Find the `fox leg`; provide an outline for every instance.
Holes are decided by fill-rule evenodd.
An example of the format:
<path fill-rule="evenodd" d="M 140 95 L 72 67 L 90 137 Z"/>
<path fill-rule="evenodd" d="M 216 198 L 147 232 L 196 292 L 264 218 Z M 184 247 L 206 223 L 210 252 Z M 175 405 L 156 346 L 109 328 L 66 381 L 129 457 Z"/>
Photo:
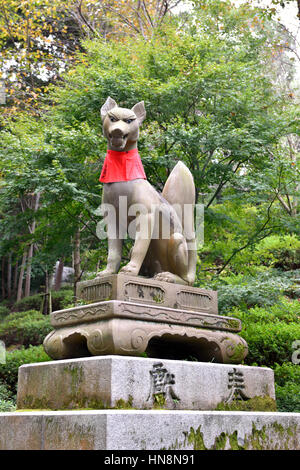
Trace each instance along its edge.
<path fill-rule="evenodd" d="M 96 278 L 98 278 L 106 275 L 115 274 L 118 272 L 120 266 L 122 254 L 122 248 L 123 240 L 118 238 L 114 239 L 112 239 L 108 238 L 108 252 L 107 265 L 105 269 L 104 270 L 97 273 Z"/>
<path fill-rule="evenodd" d="M 134 245 L 132 249 L 130 262 L 119 271 L 122 273 L 134 275 L 138 275 L 148 250 L 151 240 L 153 230 L 154 218 L 154 214 L 150 213 L 139 215 L 136 220 L 136 226 L 140 228 L 136 233 Z"/>

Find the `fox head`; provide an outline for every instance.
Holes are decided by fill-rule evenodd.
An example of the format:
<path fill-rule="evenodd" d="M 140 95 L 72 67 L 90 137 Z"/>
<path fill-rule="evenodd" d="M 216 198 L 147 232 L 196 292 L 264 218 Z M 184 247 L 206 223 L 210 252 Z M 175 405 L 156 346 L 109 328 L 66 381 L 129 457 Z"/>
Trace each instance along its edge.
<path fill-rule="evenodd" d="M 103 123 L 103 132 L 108 142 L 108 146 L 109 150 L 122 151 L 130 150 L 136 147 L 139 134 L 139 128 L 146 116 L 145 106 L 143 101 L 136 104 L 130 109 L 119 107 L 115 101 L 109 96 L 101 109 L 101 116 Z"/>

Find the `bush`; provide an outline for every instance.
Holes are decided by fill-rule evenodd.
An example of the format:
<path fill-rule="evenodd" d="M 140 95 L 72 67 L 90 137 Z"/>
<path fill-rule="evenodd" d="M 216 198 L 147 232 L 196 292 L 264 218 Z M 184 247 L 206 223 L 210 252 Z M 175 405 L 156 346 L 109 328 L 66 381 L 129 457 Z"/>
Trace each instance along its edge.
<path fill-rule="evenodd" d="M 10 412 L 15 410 L 15 398 L 11 392 L 6 385 L 6 384 L 1 381 L 0 382 L 0 412 Z"/>
<path fill-rule="evenodd" d="M 60 289 L 62 290 L 52 292 L 52 311 L 60 310 L 63 309 L 68 308 L 70 304 L 74 305 L 74 294 L 73 290 L 67 289 Z"/>
<path fill-rule="evenodd" d="M 4 400 L 0 399 L 0 412 L 11 412 L 15 411 L 16 407 L 15 402 L 11 400 Z"/>
<path fill-rule="evenodd" d="M 283 272 L 277 269 L 273 269 L 268 271 L 259 273 L 256 276 L 232 275 L 217 279 L 214 283 L 212 283 L 207 287 L 218 291 L 218 296 L 219 310 L 221 314 L 225 314 L 235 307 L 245 310 L 256 306 L 263 307 L 269 307 L 277 303 L 282 295 L 286 295 L 291 298 L 299 298 L 300 294 L 300 286 L 295 282 L 296 278 L 300 278 L 300 270 Z"/>
<path fill-rule="evenodd" d="M 50 316 L 45 316 L 34 310 L 25 312 L 18 312 L 18 313 L 9 315 L 0 325 L 0 339 L 4 341 L 7 347 L 14 344 L 20 344 L 26 347 L 30 345 L 40 345 L 43 341 L 46 335 L 53 329 L 50 324 Z"/>
<path fill-rule="evenodd" d="M 241 336 L 247 341 L 249 348 L 249 353 L 245 360 L 247 364 L 257 363 L 259 365 L 264 365 L 271 366 L 277 363 L 283 363 L 291 360 L 292 352 L 292 344 L 296 339 L 300 338 L 300 325 L 299 321 L 300 309 L 300 303 L 296 300 L 293 301 L 282 298 L 281 302 L 267 309 L 256 307 L 247 311 L 236 309 L 230 312 L 230 316 L 241 319 L 243 326 Z"/>
<path fill-rule="evenodd" d="M 276 399 L 278 411 L 285 412 L 300 412 L 300 385 L 289 381 L 282 386 L 276 384 Z"/>
<path fill-rule="evenodd" d="M 2 381 L 0 381 L 0 402 L 1 400 L 3 401 L 10 400 L 13 398 L 13 394 L 11 392 L 8 388 L 6 384 Z"/>
<path fill-rule="evenodd" d="M 73 290 L 67 289 L 62 289 L 60 290 L 51 292 L 52 304 L 52 310 L 54 311 L 63 309 L 73 302 Z M 43 294 L 37 294 L 32 296 L 26 297 L 22 299 L 14 304 L 14 310 L 18 312 L 31 310 L 35 310 L 40 311 L 42 306 L 43 298 Z"/>
<path fill-rule="evenodd" d="M 300 387 L 300 368 L 298 364 L 294 364 L 290 362 L 286 362 L 282 364 L 275 364 L 273 368 L 274 369 L 275 381 L 279 386 L 284 386 L 286 382 L 290 381 L 296 384 Z"/>
<path fill-rule="evenodd" d="M 41 294 L 37 294 L 32 296 L 26 297 L 20 300 L 14 304 L 13 310 L 17 312 L 27 311 L 32 310 L 40 311 L 42 302 L 42 296 Z"/>
<path fill-rule="evenodd" d="M 42 345 L 38 346 L 32 346 L 27 349 L 21 348 L 23 349 L 7 352 L 6 357 L 6 364 L 0 364 L 0 381 L 5 384 L 8 390 L 12 395 L 17 393 L 17 389 L 18 371 L 19 367 L 23 364 L 50 361 L 50 358 L 45 352 Z"/>
<path fill-rule="evenodd" d="M 295 235 L 288 234 L 283 236 L 271 235 L 263 240 L 256 246 L 255 253 L 259 260 L 260 264 L 276 267 L 284 270 L 299 269 L 300 267 L 300 239 Z"/>
<path fill-rule="evenodd" d="M 0 322 L 4 319 L 5 319 L 6 316 L 9 315 L 10 311 L 7 307 L 3 306 L 0 306 Z"/>

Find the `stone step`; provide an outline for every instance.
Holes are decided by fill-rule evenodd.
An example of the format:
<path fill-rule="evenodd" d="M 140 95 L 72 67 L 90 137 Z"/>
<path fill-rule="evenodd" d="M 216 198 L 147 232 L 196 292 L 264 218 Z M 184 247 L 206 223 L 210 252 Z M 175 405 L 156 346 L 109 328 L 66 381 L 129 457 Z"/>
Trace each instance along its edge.
<path fill-rule="evenodd" d="M 0 450 L 166 450 L 201 450 L 212 449 L 221 450 L 225 449 L 240 450 L 300 450 L 300 413 L 288 413 L 197 411 L 181 411 L 159 410 L 140 411 L 136 410 L 85 410 L 83 411 L 48 411 L 0 413 Z M 141 455 L 141 459 L 149 457 Z M 152 460 L 151 464 L 159 463 Z"/>

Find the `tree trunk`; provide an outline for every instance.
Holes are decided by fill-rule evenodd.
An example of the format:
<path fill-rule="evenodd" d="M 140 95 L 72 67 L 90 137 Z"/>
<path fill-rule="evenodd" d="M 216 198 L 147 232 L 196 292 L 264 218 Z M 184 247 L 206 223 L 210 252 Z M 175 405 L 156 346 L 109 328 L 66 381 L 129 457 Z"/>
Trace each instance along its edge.
<path fill-rule="evenodd" d="M 20 269 L 18 285 L 17 292 L 17 301 L 21 300 L 22 296 L 23 280 L 24 273 L 25 269 L 26 257 L 27 257 L 26 253 L 26 249 L 23 254 L 21 267 Z"/>
<path fill-rule="evenodd" d="M 27 266 L 26 275 L 25 288 L 24 297 L 28 297 L 30 295 L 31 279 L 31 273 L 32 269 L 31 268 L 32 265 L 33 249 L 34 246 L 32 242 L 29 247 L 28 254 Z M 32 195 L 27 205 L 27 206 L 35 212 L 38 210 L 40 198 L 40 193 L 39 193 Z M 29 232 L 32 236 L 34 234 L 36 226 L 36 222 L 34 219 L 32 223 L 28 228 L 29 228 Z M 26 206 L 26 202 L 24 200 L 22 203 L 22 208 L 24 212 Z"/>
<path fill-rule="evenodd" d="M 30 295 L 31 279 L 31 264 L 33 253 L 33 244 L 31 244 L 28 251 L 28 256 L 27 265 L 25 282 L 25 286 L 24 297 L 28 297 Z"/>
<path fill-rule="evenodd" d="M 77 283 L 80 279 L 81 275 L 80 262 L 80 230 L 79 227 L 75 234 L 74 245 L 74 293 L 75 298 L 76 296 L 76 289 Z"/>
<path fill-rule="evenodd" d="M 43 303 L 42 308 L 42 314 L 46 315 L 52 313 L 52 303 L 50 285 L 50 277 L 48 271 L 49 270 L 46 270 L 45 275 L 45 291 Z"/>
<path fill-rule="evenodd" d="M 5 257 L 2 257 L 2 269 L 1 276 L 2 292 L 2 298 L 3 300 L 6 296 L 5 283 Z"/>
<path fill-rule="evenodd" d="M 18 274 L 18 260 L 17 260 L 14 268 L 14 272 L 13 289 L 13 295 L 15 298 L 17 291 Z"/>
<path fill-rule="evenodd" d="M 11 299 L 12 293 L 12 256 L 10 252 L 8 258 L 7 275 L 7 291 L 8 299 Z"/>
<path fill-rule="evenodd" d="M 62 277 L 64 265 L 64 257 L 61 257 L 59 260 L 57 270 L 56 268 L 55 277 L 55 283 L 54 290 L 57 291 L 61 288 Z"/>

